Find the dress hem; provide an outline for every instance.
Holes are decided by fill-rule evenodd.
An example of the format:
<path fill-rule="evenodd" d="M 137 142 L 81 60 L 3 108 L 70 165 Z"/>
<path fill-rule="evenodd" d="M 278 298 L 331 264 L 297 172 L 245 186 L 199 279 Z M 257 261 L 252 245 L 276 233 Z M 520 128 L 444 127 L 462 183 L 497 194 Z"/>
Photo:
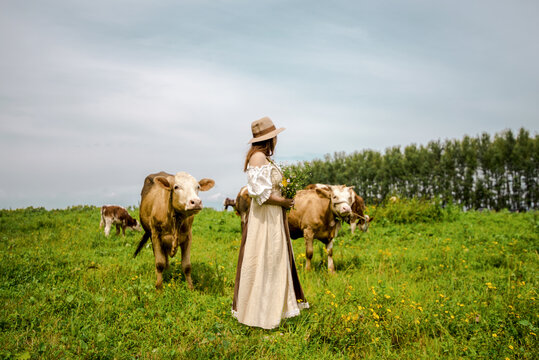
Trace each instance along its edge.
<path fill-rule="evenodd" d="M 309 307 L 309 303 L 307 302 L 300 302 L 302 303 L 298 303 L 298 309 L 292 310 L 282 314 L 281 319 L 286 319 L 298 316 L 300 315 L 301 310 L 310 308 Z M 265 329 L 273 329 L 279 326 L 280 322 L 276 325 L 271 327 L 266 327 L 258 325 L 248 324 L 241 322 L 238 318 L 238 312 L 235 310 L 231 309 L 231 312 L 232 316 L 242 324 L 249 326 L 259 327 Z"/>

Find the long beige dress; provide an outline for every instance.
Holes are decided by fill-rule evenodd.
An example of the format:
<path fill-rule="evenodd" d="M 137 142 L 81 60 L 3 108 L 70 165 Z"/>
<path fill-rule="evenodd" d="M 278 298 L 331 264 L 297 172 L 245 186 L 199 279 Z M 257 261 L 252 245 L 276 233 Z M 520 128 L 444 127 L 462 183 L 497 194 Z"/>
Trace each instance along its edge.
<path fill-rule="evenodd" d="M 232 314 L 239 322 L 247 325 L 269 329 L 279 326 L 281 319 L 299 315 L 300 309 L 309 307 L 303 294 L 294 263 L 294 257 L 289 235 L 285 209 L 279 206 L 264 204 L 272 192 L 280 193 L 280 186 L 282 179 L 281 171 L 275 163 L 271 163 L 260 167 L 247 167 L 248 181 L 247 188 L 252 199 L 246 229 L 242 237 L 237 271 Z"/>

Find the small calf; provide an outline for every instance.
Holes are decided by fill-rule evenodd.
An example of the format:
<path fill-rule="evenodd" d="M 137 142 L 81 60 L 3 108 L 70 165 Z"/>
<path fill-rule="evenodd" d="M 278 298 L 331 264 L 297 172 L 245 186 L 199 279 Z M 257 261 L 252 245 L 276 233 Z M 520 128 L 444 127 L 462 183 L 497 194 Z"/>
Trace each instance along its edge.
<path fill-rule="evenodd" d="M 224 201 L 223 206 L 224 204 L 224 209 L 226 212 L 229 206 L 230 206 L 235 209 L 236 205 L 236 201 L 227 197 Z"/>
<path fill-rule="evenodd" d="M 109 237 L 110 230 L 112 225 L 116 225 L 116 235 L 119 235 L 121 227 L 123 235 L 125 237 L 125 229 L 130 228 L 136 231 L 141 231 L 142 229 L 138 221 L 130 216 L 126 209 L 120 206 L 112 205 L 105 205 L 101 207 L 101 214 L 100 229 L 104 224 L 105 230 L 105 235 Z"/>

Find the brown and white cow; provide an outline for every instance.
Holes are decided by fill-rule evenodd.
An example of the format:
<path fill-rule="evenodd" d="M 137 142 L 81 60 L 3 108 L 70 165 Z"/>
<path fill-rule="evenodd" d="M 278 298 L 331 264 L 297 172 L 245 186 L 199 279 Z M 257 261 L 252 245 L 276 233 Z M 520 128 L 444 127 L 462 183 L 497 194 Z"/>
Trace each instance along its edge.
<path fill-rule="evenodd" d="M 241 221 L 241 225 L 242 235 L 247 220 L 250 207 L 251 203 L 251 198 L 248 193 L 247 186 L 243 186 L 240 190 L 236 198 L 235 204 L 236 202 L 235 208 L 236 214 L 240 216 Z"/>
<path fill-rule="evenodd" d="M 235 200 L 227 197 L 224 201 L 223 205 L 224 207 L 224 211 L 227 211 L 229 206 L 231 206 L 235 211 L 236 204 Z"/>
<path fill-rule="evenodd" d="M 375 218 L 369 216 L 369 215 L 365 214 L 365 206 L 364 199 L 356 194 L 355 195 L 355 200 L 351 206 L 352 210 L 352 214 L 350 215 L 349 219 L 347 219 L 350 225 L 350 230 L 353 235 L 357 226 L 358 224 L 364 233 L 368 230 L 370 222 Z"/>
<path fill-rule="evenodd" d="M 369 223 L 374 219 L 365 214 L 365 206 L 363 198 L 357 195 L 353 189 L 353 186 L 349 187 L 342 185 L 310 184 L 307 189 L 319 188 L 324 189 L 330 188 L 336 196 L 343 200 L 340 206 L 344 206 L 349 205 L 351 209 L 350 215 L 342 217 L 338 216 L 338 218 L 350 224 L 351 233 L 354 234 L 357 225 L 360 225 L 361 230 L 364 232 L 368 231 Z"/>
<path fill-rule="evenodd" d="M 160 173 L 148 175 L 145 179 L 141 194 L 140 214 L 141 224 L 145 231 L 134 254 L 136 256 L 151 237 L 155 260 L 156 276 L 156 288 L 161 290 L 163 281 L 162 272 L 169 264 L 168 257 L 174 257 L 179 245 L 182 253 L 182 268 L 189 288 L 193 289 L 191 274 L 190 252 L 192 237 L 192 225 L 195 215 L 203 209 L 202 202 L 198 195 L 198 191 L 206 191 L 212 188 L 215 183 L 213 179 L 202 179 L 197 182 L 195 178 L 186 172 L 178 172 L 175 176 L 161 171 Z"/>
<path fill-rule="evenodd" d="M 333 246 L 334 240 L 341 226 L 340 220 L 350 216 L 351 212 L 351 208 L 349 204 L 352 188 L 343 185 L 335 186 L 330 186 L 317 184 L 308 186 L 305 190 L 298 191 L 294 199 L 295 203 L 290 211 L 288 219 L 290 233 L 293 240 L 304 236 L 306 248 L 306 270 L 311 270 L 311 261 L 313 254 L 313 240 L 317 239 L 326 245 L 328 257 L 328 271 L 335 272 L 333 257 Z"/>
<path fill-rule="evenodd" d="M 136 219 L 132 218 L 126 209 L 120 206 L 114 205 L 105 205 L 101 207 L 101 218 L 99 228 L 104 227 L 105 236 L 109 236 L 112 225 L 116 225 L 116 235 L 119 235 L 121 227 L 123 236 L 125 236 L 126 227 L 136 231 L 141 231 L 142 229 L 139 223 Z"/>

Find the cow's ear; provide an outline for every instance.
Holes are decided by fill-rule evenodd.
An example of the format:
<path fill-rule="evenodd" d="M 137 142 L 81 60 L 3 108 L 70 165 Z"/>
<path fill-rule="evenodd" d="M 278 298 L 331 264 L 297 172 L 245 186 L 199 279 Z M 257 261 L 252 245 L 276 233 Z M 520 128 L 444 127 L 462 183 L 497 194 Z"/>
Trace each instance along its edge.
<path fill-rule="evenodd" d="M 325 189 L 317 188 L 316 187 L 316 192 L 319 196 L 324 197 L 330 199 L 331 199 L 331 192 Z"/>
<path fill-rule="evenodd" d="M 172 187 L 166 177 L 162 176 L 158 176 L 154 178 L 154 183 L 168 190 L 171 190 Z"/>
<path fill-rule="evenodd" d="M 204 178 L 199 181 L 200 189 L 200 191 L 207 191 L 211 189 L 215 185 L 215 181 L 211 179 L 205 178 Z"/>

